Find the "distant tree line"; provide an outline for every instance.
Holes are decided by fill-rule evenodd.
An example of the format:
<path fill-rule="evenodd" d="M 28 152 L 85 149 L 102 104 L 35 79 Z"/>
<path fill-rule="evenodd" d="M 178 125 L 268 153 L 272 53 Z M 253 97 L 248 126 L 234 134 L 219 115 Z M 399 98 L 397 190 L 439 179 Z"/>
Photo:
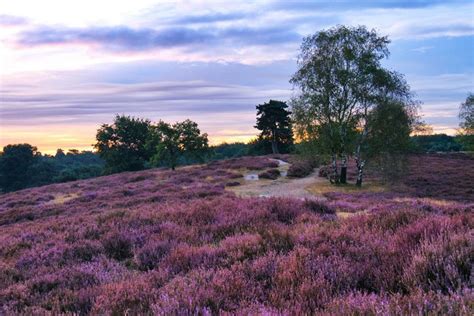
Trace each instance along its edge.
<path fill-rule="evenodd" d="M 117 114 L 112 124 L 103 124 L 97 131 L 95 148 L 98 154 L 105 162 L 104 174 L 126 171 L 133 171 L 153 167 L 168 167 L 174 170 L 177 166 L 195 163 L 201 163 L 211 160 L 237 157 L 251 155 L 263 155 L 273 153 L 290 153 L 294 149 L 291 119 L 287 104 L 281 101 L 270 100 L 269 102 L 256 106 L 257 112 L 257 122 L 255 127 L 261 131 L 257 138 L 246 144 L 242 143 L 224 144 L 217 146 L 209 146 L 207 134 L 200 131 L 198 124 L 188 119 L 184 121 L 171 124 L 161 121 L 154 125 L 150 120 Z"/>
<path fill-rule="evenodd" d="M 38 152 L 37 148 L 29 144 L 14 144 L 5 146 L 0 156 L 0 191 L 7 192 L 59 182 L 63 182 L 89 178 L 98 176 L 102 174 L 104 162 L 98 155 L 90 151 L 69 150 L 66 154 L 63 150 L 58 149 L 56 155 L 44 155 Z"/>

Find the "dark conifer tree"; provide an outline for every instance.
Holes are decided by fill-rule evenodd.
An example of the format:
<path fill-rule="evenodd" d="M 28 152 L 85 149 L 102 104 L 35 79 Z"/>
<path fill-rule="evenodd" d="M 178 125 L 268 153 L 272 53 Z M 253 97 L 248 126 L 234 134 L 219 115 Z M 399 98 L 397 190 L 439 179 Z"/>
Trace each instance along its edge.
<path fill-rule="evenodd" d="M 262 104 L 256 106 L 257 112 L 257 123 L 255 127 L 260 130 L 259 141 L 266 142 L 271 144 L 271 151 L 273 154 L 282 153 L 286 153 L 292 150 L 293 144 L 293 135 L 290 117 L 291 112 L 287 110 L 288 106 L 285 102 L 270 100 L 269 102 Z"/>

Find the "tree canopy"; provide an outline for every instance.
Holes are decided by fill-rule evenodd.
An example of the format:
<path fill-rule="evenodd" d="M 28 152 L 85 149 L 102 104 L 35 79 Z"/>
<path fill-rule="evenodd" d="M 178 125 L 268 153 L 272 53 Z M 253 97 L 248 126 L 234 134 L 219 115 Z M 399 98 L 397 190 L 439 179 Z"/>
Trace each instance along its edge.
<path fill-rule="evenodd" d="M 150 121 L 145 119 L 141 119 L 123 115 L 117 115 L 114 120 L 114 124 L 103 124 L 98 130 L 96 136 L 97 143 L 94 146 L 101 158 L 105 160 L 106 164 L 105 169 L 105 173 L 112 173 L 124 171 L 130 171 L 139 170 L 144 169 L 146 161 L 150 158 L 150 152 L 146 146 L 146 144 L 150 136 Z"/>
<path fill-rule="evenodd" d="M 259 137 L 259 141 L 271 144 L 271 151 L 273 154 L 280 153 L 287 153 L 292 149 L 293 143 L 293 134 L 290 116 L 291 112 L 287 110 L 288 106 L 285 102 L 273 100 L 256 106 L 257 112 L 257 122 L 255 128 L 261 131 Z"/>
<path fill-rule="evenodd" d="M 474 94 L 470 93 L 466 99 L 465 102 L 462 103 L 460 108 L 459 117 L 461 121 L 460 126 L 464 129 L 466 133 L 470 135 L 474 134 Z"/>
<path fill-rule="evenodd" d="M 459 113 L 459 117 L 461 121 L 460 126 L 461 130 L 459 132 L 460 143 L 468 150 L 474 150 L 474 94 L 470 92 L 465 101 L 461 104 Z"/>
<path fill-rule="evenodd" d="M 206 132 L 202 135 L 198 127 L 198 124 L 188 119 L 182 122 L 178 122 L 172 125 L 161 121 L 155 126 L 152 127 L 153 132 L 150 141 L 151 146 L 156 148 L 152 160 L 152 164 L 159 166 L 164 164 L 169 166 L 173 171 L 178 164 L 180 160 L 187 159 L 203 161 L 204 157 L 208 150 L 208 140 Z"/>
<path fill-rule="evenodd" d="M 0 185 L 3 191 L 12 191 L 21 189 L 27 187 L 27 182 L 24 180 L 28 178 L 28 171 L 38 158 L 37 148 L 28 144 L 15 144 L 13 145 L 8 145 L 3 148 L 3 152 L 0 159 Z"/>
<path fill-rule="evenodd" d="M 309 141 L 315 139 L 319 142 L 321 148 L 332 156 L 332 181 L 345 183 L 347 155 L 355 151 L 360 177 L 365 163 L 361 156 L 370 131 L 368 126 L 369 116 L 380 104 L 387 104 L 395 102 L 404 107 L 404 111 L 412 117 L 416 115 L 416 102 L 413 102 L 409 87 L 401 74 L 384 68 L 380 61 L 389 56 L 388 38 L 377 34 L 375 30 L 368 30 L 363 26 L 354 27 L 338 26 L 328 30 L 324 30 L 305 38 L 301 46 L 301 52 L 298 59 L 298 70 L 289 81 L 299 88 L 300 93 L 292 103 L 293 116 L 298 135 L 301 139 Z M 341 177 L 339 177 L 337 161 L 337 157 L 342 157 Z M 378 135 L 374 134 L 371 139 Z"/>

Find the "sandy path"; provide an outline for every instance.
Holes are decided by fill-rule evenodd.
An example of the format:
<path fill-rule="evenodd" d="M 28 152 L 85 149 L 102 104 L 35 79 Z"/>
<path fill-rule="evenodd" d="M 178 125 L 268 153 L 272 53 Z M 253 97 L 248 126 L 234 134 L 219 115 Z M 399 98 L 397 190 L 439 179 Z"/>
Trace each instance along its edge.
<path fill-rule="evenodd" d="M 304 178 L 294 178 L 280 177 L 275 180 L 267 180 L 265 179 L 245 181 L 240 186 L 229 188 L 239 196 L 247 197 L 250 196 L 270 196 L 285 197 L 308 198 L 312 198 L 325 199 L 320 195 L 316 195 L 308 191 L 307 188 L 318 183 L 323 183 L 328 180 L 318 177 L 318 170 L 316 169 L 313 173 Z M 290 164 L 279 162 L 279 169 L 282 174 L 286 174 Z"/>

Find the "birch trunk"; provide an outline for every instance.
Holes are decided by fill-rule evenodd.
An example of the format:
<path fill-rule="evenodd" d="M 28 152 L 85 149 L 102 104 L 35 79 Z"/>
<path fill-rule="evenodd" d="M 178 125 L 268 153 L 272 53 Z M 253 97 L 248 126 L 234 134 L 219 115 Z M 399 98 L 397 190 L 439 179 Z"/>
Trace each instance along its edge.
<path fill-rule="evenodd" d="M 363 171 L 365 164 L 365 160 L 362 160 L 361 155 L 361 147 L 360 143 L 357 147 L 356 154 L 357 174 L 356 186 L 360 187 L 362 186 L 363 178 Z"/>
<path fill-rule="evenodd" d="M 333 183 L 338 184 L 339 182 L 339 178 L 337 164 L 337 157 L 334 153 L 332 156 L 332 163 L 333 173 L 331 178 L 330 176 L 330 182 Z"/>
<path fill-rule="evenodd" d="M 346 184 L 347 182 L 347 155 L 343 155 L 341 167 L 340 182 L 342 184 Z"/>

